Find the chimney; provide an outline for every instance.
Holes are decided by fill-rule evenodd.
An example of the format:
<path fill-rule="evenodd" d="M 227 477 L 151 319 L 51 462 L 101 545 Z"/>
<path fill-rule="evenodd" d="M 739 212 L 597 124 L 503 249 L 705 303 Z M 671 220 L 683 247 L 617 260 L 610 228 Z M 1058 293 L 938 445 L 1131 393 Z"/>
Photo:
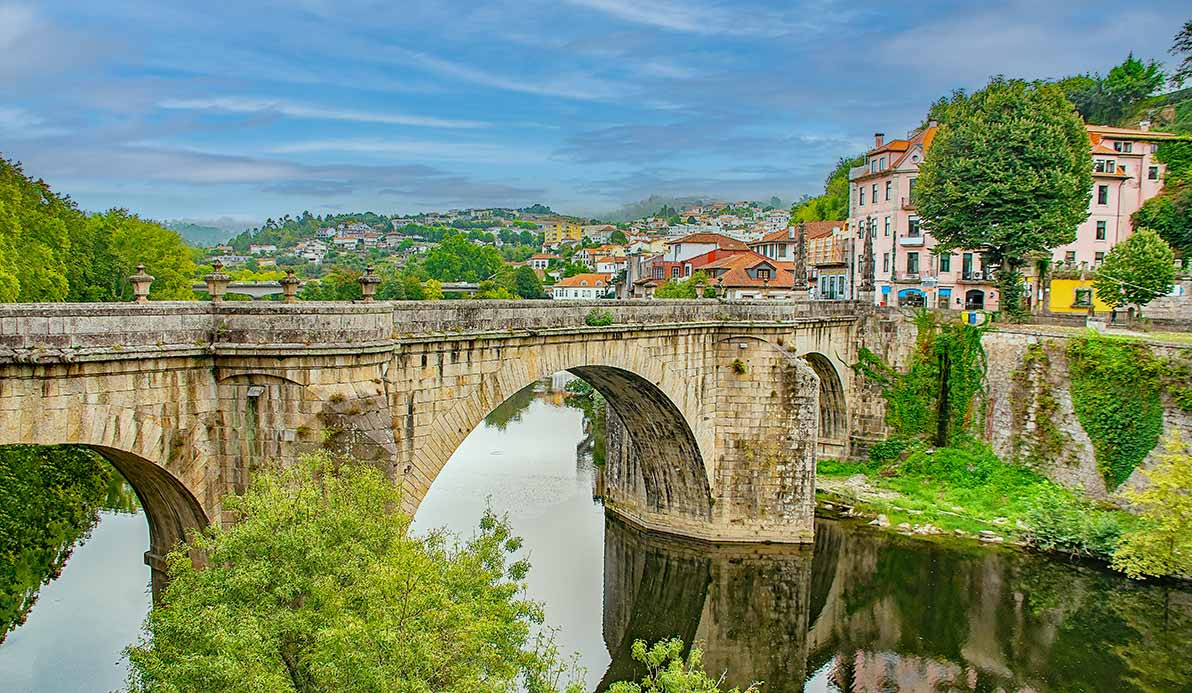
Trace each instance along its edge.
<path fill-rule="evenodd" d="M 1148 131 L 1151 125 L 1151 121 L 1149 120 L 1142 120 L 1139 124 L 1139 129 L 1145 132 Z"/>
<path fill-rule="evenodd" d="M 884 137 L 884 133 L 874 133 L 875 144 L 875 148 L 879 148 L 883 145 Z"/>
<path fill-rule="evenodd" d="M 939 126 L 938 120 L 934 119 L 929 119 L 928 124 L 928 128 L 935 128 Z"/>

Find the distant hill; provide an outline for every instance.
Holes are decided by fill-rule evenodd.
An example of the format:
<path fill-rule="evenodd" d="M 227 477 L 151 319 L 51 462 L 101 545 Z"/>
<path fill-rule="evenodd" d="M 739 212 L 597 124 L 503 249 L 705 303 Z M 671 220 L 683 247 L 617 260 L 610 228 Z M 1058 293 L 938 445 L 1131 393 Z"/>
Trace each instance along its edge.
<path fill-rule="evenodd" d="M 680 210 L 691 205 L 711 202 L 711 198 L 700 196 L 684 196 L 680 197 L 652 195 L 646 199 L 626 204 L 614 211 L 604 214 L 598 215 L 598 218 L 612 222 L 629 221 L 653 215 L 665 206 Z"/>
<path fill-rule="evenodd" d="M 1180 134 L 1192 134 L 1192 87 L 1148 98 L 1136 105 L 1132 112 L 1124 118 L 1118 125 L 1125 127 L 1137 128 L 1142 121 L 1150 120 L 1152 129 Z"/>
<path fill-rule="evenodd" d="M 196 223 L 179 220 L 165 222 L 164 226 L 178 233 L 190 245 L 198 247 L 206 247 L 219 244 L 238 234 L 241 228 L 227 228 Z"/>

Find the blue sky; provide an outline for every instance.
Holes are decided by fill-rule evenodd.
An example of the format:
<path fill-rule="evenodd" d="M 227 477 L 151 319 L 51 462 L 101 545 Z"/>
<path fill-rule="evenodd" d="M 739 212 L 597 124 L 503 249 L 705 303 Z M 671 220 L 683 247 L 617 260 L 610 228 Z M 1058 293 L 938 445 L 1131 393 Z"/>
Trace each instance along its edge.
<path fill-rule="evenodd" d="M 957 87 L 978 88 L 992 74 L 1047 78 L 1082 71 L 1105 71 L 1129 53 L 1164 60 L 1174 34 L 1190 12 L 1178 2 L 1015 2 L 1001 3 L 659 0 L 520 0 L 508 2 L 289 0 L 275 2 L 130 0 L 0 3 L 0 151 L 92 210 L 120 205 L 154 218 L 257 220 L 286 213 L 367 210 L 391 212 L 544 202 L 564 212 L 597 213 L 654 194 L 759 199 L 816 194 L 836 158 L 864 150 L 876 130 L 898 137 L 917 124 L 931 101 Z"/>

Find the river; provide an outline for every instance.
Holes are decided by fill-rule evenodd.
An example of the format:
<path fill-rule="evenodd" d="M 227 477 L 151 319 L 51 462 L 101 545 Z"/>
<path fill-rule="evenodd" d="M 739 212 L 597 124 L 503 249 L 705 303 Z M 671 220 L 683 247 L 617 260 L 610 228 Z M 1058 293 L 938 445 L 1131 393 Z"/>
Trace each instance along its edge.
<path fill-rule="evenodd" d="M 711 547 L 643 534 L 607 518 L 592 492 L 594 473 L 592 428 L 582 411 L 564 403 L 565 376 L 557 376 L 513 397 L 467 438 L 435 482 L 416 516 L 415 532 L 443 526 L 470 534 L 486 506 L 508 515 L 532 562 L 527 591 L 542 602 L 561 651 L 578 653 L 590 689 L 640 674 L 628 653 L 634 639 L 678 636 L 703 643 L 705 666 L 735 686 L 763 680 L 770 691 L 884 691 L 893 690 L 1192 691 L 1188 652 L 1192 642 L 1192 591 L 1133 582 L 1098 567 L 1054 560 L 1009 549 L 917 540 L 878 532 L 859 523 L 819 520 L 814 547 Z M 102 691 L 122 686 L 125 669 L 120 650 L 137 637 L 148 606 L 148 571 L 140 559 L 148 541 L 143 515 L 104 511 L 89 538 L 78 546 L 57 579 L 44 586 L 25 623 L 11 632 L 0 648 L 0 688 L 10 691 Z"/>

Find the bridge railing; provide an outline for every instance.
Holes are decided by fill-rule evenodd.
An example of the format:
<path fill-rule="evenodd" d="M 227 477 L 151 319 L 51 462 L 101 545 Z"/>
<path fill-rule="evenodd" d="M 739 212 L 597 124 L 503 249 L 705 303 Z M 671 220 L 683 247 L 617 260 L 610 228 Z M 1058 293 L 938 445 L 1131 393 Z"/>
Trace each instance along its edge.
<path fill-rule="evenodd" d="M 586 326 L 586 319 L 591 311 L 609 312 L 613 324 L 650 325 L 719 322 L 779 322 L 855 315 L 856 305 L 850 302 L 788 302 L 778 301 L 724 302 L 707 300 L 566 301 L 438 301 L 354 303 L 340 302 L 266 303 L 244 302 L 197 302 L 0 304 L 0 360 L 37 360 L 40 352 L 53 361 L 68 353 L 79 356 L 91 353 L 122 354 L 128 359 L 145 352 L 199 351 L 219 348 L 274 346 L 300 350 L 327 346 L 357 348 L 385 346 L 395 338 L 424 334 L 499 332 Z"/>

